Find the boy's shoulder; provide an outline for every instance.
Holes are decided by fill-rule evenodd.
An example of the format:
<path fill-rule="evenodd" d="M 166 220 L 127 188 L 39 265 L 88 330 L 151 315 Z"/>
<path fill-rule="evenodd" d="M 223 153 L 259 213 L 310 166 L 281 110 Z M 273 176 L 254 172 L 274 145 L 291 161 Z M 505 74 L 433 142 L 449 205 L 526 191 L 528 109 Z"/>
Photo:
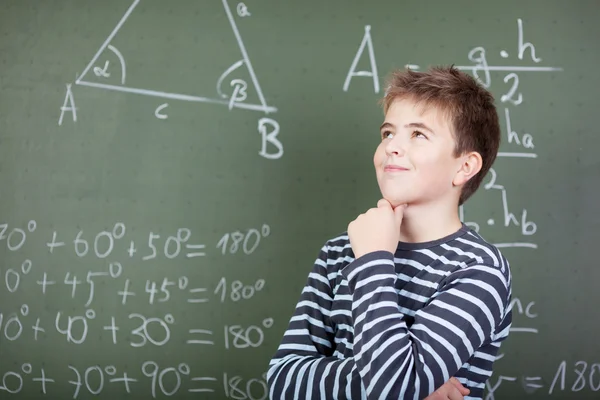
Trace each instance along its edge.
<path fill-rule="evenodd" d="M 461 252 L 467 253 L 472 259 L 473 263 L 499 268 L 505 275 L 510 276 L 510 269 L 509 262 L 500 249 L 500 248 L 486 240 L 481 234 L 464 224 L 463 225 L 463 234 L 446 244 L 448 248 L 459 256 L 461 255 Z"/>
<path fill-rule="evenodd" d="M 343 231 L 334 236 L 329 238 L 324 244 L 321 250 L 321 257 L 325 256 L 328 261 L 328 267 L 333 267 L 352 262 L 355 258 L 350 242 L 347 231 Z"/>

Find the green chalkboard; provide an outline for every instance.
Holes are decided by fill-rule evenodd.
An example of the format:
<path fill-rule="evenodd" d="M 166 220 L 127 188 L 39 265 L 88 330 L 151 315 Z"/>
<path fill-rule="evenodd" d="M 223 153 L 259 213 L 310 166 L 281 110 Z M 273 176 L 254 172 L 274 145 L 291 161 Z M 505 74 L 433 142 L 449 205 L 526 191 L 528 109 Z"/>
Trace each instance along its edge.
<path fill-rule="evenodd" d="M 597 95 L 600 79 L 594 68 L 600 61 L 597 1 L 467 2 L 330 1 L 326 2 L 102 0 L 2 0 L 0 8 L 0 398 L 33 399 L 265 398 L 265 374 L 321 245 L 379 199 L 371 157 L 377 145 L 382 112 L 377 102 L 383 94 L 386 76 L 395 68 L 453 64 L 480 79 L 495 95 L 503 129 L 501 152 L 482 189 L 461 209 L 462 218 L 502 250 L 511 263 L 514 279 L 514 325 L 487 387 L 487 399 L 597 398 L 600 385 L 598 258 L 593 252 L 600 237 Z"/>

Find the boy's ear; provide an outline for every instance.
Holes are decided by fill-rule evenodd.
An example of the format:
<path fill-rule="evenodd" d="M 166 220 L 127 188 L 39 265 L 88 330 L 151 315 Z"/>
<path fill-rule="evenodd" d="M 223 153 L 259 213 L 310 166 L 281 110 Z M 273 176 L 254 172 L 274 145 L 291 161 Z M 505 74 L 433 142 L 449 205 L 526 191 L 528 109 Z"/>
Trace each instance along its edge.
<path fill-rule="evenodd" d="M 459 167 L 452 182 L 454 186 L 460 186 L 464 184 L 481 170 L 482 166 L 482 159 L 481 155 L 477 152 L 471 152 L 463 155 L 458 158 L 458 161 L 461 163 L 457 166 Z"/>

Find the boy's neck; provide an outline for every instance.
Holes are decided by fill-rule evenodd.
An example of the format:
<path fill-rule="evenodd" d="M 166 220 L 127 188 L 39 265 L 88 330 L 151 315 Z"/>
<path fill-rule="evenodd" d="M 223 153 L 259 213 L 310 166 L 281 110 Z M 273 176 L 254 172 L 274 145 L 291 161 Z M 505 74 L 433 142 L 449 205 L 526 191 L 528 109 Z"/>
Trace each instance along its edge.
<path fill-rule="evenodd" d="M 462 223 L 459 218 L 458 209 L 455 205 L 424 204 L 422 205 L 409 205 L 405 211 L 400 230 L 400 241 L 410 243 L 421 243 L 436 240 L 452 234 L 456 232 L 462 227 Z"/>

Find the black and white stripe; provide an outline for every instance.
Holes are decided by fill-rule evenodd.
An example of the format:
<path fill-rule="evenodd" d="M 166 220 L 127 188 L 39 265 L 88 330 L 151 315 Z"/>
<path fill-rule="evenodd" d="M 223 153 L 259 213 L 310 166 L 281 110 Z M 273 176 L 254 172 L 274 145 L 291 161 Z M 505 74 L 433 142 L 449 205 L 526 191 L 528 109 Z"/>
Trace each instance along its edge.
<path fill-rule="evenodd" d="M 373 252 L 355 260 L 347 235 L 342 235 L 327 242 L 319 253 L 281 343 L 269 366 L 267 377 L 271 399 L 372 399 L 423 399 L 453 376 L 472 391 L 468 398 L 482 398 L 486 380 L 491 376 L 493 364 L 501 344 L 508 336 L 513 316 L 509 308 L 511 297 L 511 277 L 509 264 L 498 249 L 464 225 L 458 232 L 441 240 L 417 244 L 399 243 L 395 254 L 383 251 Z"/>

